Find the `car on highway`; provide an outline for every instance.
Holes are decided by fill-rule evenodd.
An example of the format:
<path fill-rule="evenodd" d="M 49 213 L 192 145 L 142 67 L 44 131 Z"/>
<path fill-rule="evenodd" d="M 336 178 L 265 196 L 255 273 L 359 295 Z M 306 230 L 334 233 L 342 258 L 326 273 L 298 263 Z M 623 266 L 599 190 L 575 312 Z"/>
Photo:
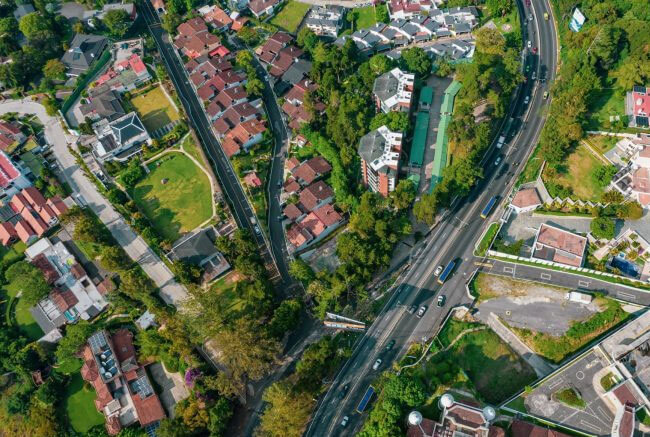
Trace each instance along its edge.
<path fill-rule="evenodd" d="M 547 92 L 546 90 L 543 95 L 543 99 L 547 100 L 546 99 L 548 98 L 549 94 L 548 90 Z"/>
<path fill-rule="evenodd" d="M 339 398 L 342 399 L 344 398 L 347 393 L 349 389 L 349 385 L 346 384 L 340 391 L 339 394 Z"/>
<path fill-rule="evenodd" d="M 447 298 L 443 295 L 439 295 L 437 301 L 437 306 L 440 307 L 444 306 L 446 299 Z"/>
<path fill-rule="evenodd" d="M 527 47 L 530 48 L 532 47 L 532 43 L 529 39 L 527 42 Z"/>
<path fill-rule="evenodd" d="M 349 417 L 348 416 L 344 416 L 340 424 L 341 427 L 346 427 L 349 421 Z"/>
<path fill-rule="evenodd" d="M 386 351 L 391 351 L 394 346 L 397 340 L 393 339 L 386 345 L 385 350 Z"/>
<path fill-rule="evenodd" d="M 499 155 L 495 161 L 494 165 L 497 166 L 501 163 L 502 157 L 500 156 Z"/>
<path fill-rule="evenodd" d="M 528 15 L 528 20 L 531 21 L 533 21 L 533 15 L 531 14 Z"/>
<path fill-rule="evenodd" d="M 417 313 L 417 317 L 420 318 L 422 318 L 425 313 L 427 309 L 428 308 L 424 305 L 420 307 Z"/>
<path fill-rule="evenodd" d="M 524 100 L 524 105 L 527 105 L 528 104 L 530 100 L 530 96 L 526 96 Z"/>
<path fill-rule="evenodd" d="M 382 361 L 379 357 L 374 363 L 372 367 L 373 370 L 378 370 L 382 363 Z"/>
<path fill-rule="evenodd" d="M 434 276 L 439 276 L 442 271 L 443 271 L 444 267 L 443 265 L 439 265 L 434 272 Z"/>
<path fill-rule="evenodd" d="M 259 235 L 261 235 L 261 231 L 258 225 L 256 223 L 254 226 L 255 233 Z"/>
<path fill-rule="evenodd" d="M 415 305 L 411 305 L 407 310 L 408 313 L 410 314 L 414 314 L 417 308 Z"/>
<path fill-rule="evenodd" d="M 532 50 L 533 54 L 537 54 L 538 49 L 536 48 L 538 47 L 533 47 Z"/>
<path fill-rule="evenodd" d="M 544 20 L 547 20 L 547 22 L 549 18 L 549 14 L 546 12 L 544 12 Z"/>
<path fill-rule="evenodd" d="M 536 77 L 536 72 L 533 72 L 531 77 L 533 81 L 535 81 L 537 76 Z"/>

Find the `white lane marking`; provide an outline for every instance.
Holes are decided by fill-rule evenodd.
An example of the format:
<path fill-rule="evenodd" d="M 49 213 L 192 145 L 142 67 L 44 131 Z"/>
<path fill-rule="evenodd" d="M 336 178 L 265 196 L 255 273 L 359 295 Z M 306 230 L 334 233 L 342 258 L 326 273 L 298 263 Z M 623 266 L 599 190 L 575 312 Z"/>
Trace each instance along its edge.
<path fill-rule="evenodd" d="M 541 273 L 540 275 L 541 279 L 545 280 L 549 280 L 551 279 L 551 275 L 547 273 Z"/>
<path fill-rule="evenodd" d="M 503 267 L 503 271 L 506 273 L 514 274 L 514 268 L 510 267 Z"/>
<path fill-rule="evenodd" d="M 617 291 L 617 296 L 621 297 L 625 299 L 634 300 L 636 300 L 636 296 L 635 295 L 619 291 L 618 293 Z"/>
<path fill-rule="evenodd" d="M 590 282 L 586 281 L 579 280 L 578 283 L 579 286 L 582 287 L 589 287 L 589 283 Z"/>
<path fill-rule="evenodd" d="M 576 378 L 579 380 L 583 380 L 585 377 L 585 375 L 583 371 L 577 371 L 576 374 Z"/>

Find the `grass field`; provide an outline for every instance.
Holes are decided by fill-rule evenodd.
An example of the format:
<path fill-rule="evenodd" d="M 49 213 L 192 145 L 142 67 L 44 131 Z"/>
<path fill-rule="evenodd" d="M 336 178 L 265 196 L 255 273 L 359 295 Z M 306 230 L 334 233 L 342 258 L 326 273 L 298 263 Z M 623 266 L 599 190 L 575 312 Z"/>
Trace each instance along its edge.
<path fill-rule="evenodd" d="M 7 265 L 12 263 L 24 257 L 24 252 L 26 249 L 26 244 L 20 241 L 16 243 L 9 247 L 4 246 L 0 246 L 0 264 Z"/>
<path fill-rule="evenodd" d="M 544 181 L 551 180 L 563 186 L 570 187 L 573 193 L 573 197 L 583 200 L 599 201 L 601 196 L 605 189 L 593 182 L 592 176 L 597 168 L 605 164 L 597 158 L 584 146 L 579 146 L 566 158 L 566 164 L 557 176 L 550 177 L 545 169 L 543 177 Z M 554 193 L 550 193 L 552 197 Z"/>
<path fill-rule="evenodd" d="M 84 387 L 84 381 L 79 373 L 74 373 L 65 389 L 64 398 L 64 406 L 70 421 L 72 428 L 79 433 L 84 433 L 94 426 L 104 424 L 104 416 L 98 412 L 93 402 L 97 395 L 91 387 Z"/>
<path fill-rule="evenodd" d="M 490 224 L 483 237 L 483 238 L 477 247 L 476 252 L 478 256 L 484 256 L 495 237 L 499 228 L 499 224 L 495 222 Z"/>
<path fill-rule="evenodd" d="M 353 22 L 354 27 L 353 28 L 355 31 L 359 29 L 371 27 L 377 22 L 376 17 L 375 10 L 373 6 L 366 6 L 368 7 L 356 8 L 352 9 L 351 14 L 349 19 Z"/>
<path fill-rule="evenodd" d="M 237 275 L 235 272 L 231 272 L 220 278 L 210 287 L 210 292 L 219 294 L 222 297 L 223 307 L 229 314 L 236 313 L 244 309 L 243 306 L 243 301 L 237 296 L 236 289 Z"/>
<path fill-rule="evenodd" d="M 609 136 L 603 135 L 590 135 L 585 140 L 597 151 L 601 154 L 604 154 L 614 148 L 619 139 L 618 137 Z"/>
<path fill-rule="evenodd" d="M 185 139 L 182 144 L 182 149 L 195 159 L 200 163 L 205 166 L 206 164 L 204 161 L 203 157 L 199 150 L 200 146 L 196 144 L 191 135 L 188 135 Z"/>
<path fill-rule="evenodd" d="M 275 16 L 270 21 L 270 23 L 290 33 L 296 33 L 298 27 L 309 10 L 311 5 L 297 1 L 289 0 Z"/>
<path fill-rule="evenodd" d="M 155 229 L 168 240 L 173 241 L 177 240 L 181 233 L 191 231 L 212 216 L 212 204 L 210 183 L 206 175 L 187 157 L 179 153 L 172 153 L 148 165 L 150 172 L 145 179 L 138 183 L 133 190 L 132 196 L 138 206 L 151 221 Z M 162 183 L 166 178 L 168 183 Z"/>
<path fill-rule="evenodd" d="M 42 337 L 44 334 L 29 311 L 29 306 L 21 299 L 16 297 L 21 289 L 20 284 L 10 282 L 3 287 L 4 297 L 8 299 L 8 303 L 5 316 L 8 323 L 11 324 L 15 323 L 24 334 L 28 336 L 30 340 L 35 341 Z"/>
<path fill-rule="evenodd" d="M 543 160 L 540 155 L 540 147 L 537 145 L 526 164 L 517 181 L 517 185 L 520 185 L 524 183 L 535 181 L 536 178 L 543 163 Z"/>
<path fill-rule="evenodd" d="M 447 352 L 452 360 L 460 365 L 483 398 L 489 403 L 495 405 L 503 401 L 536 379 L 535 371 L 503 342 L 494 332 L 488 329 L 478 331 L 466 334 Z M 448 331 L 446 335 L 447 340 L 452 339 L 460 332 L 469 327 L 482 326 L 478 324 L 469 324 L 451 319 L 443 329 Z"/>
<path fill-rule="evenodd" d="M 588 127 L 591 130 L 606 130 L 610 129 L 612 124 L 609 120 L 609 116 L 620 116 L 621 118 L 625 116 L 625 95 L 621 92 L 611 89 L 603 89 L 599 91 L 594 91 L 594 97 L 590 99 L 590 105 L 591 113 L 589 118 Z"/>
<path fill-rule="evenodd" d="M 179 115 L 174 106 L 167 97 L 161 88 L 158 86 L 147 92 L 131 99 L 131 102 L 137 111 L 145 127 L 150 134 L 172 122 L 179 119 Z"/>

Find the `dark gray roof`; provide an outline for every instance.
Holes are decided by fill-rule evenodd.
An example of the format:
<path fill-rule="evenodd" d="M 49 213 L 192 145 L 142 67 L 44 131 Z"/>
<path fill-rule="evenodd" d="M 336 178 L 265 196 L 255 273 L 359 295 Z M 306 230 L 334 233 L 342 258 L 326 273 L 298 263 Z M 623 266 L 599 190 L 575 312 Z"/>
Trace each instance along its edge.
<path fill-rule="evenodd" d="M 111 129 L 117 143 L 121 145 L 125 144 L 131 139 L 141 134 L 146 132 L 145 128 L 136 113 L 133 112 L 111 123 Z"/>
<path fill-rule="evenodd" d="M 397 37 L 397 35 L 400 35 L 398 31 L 393 28 L 389 28 L 391 27 L 387 28 L 381 34 L 385 36 L 385 37 L 391 40 Z"/>
<path fill-rule="evenodd" d="M 23 4 L 17 5 L 16 9 L 14 10 L 13 15 L 18 21 L 23 17 L 26 15 L 35 11 L 34 7 L 29 3 L 25 3 Z"/>
<path fill-rule="evenodd" d="M 117 144 L 113 135 L 106 135 L 106 136 L 99 138 L 99 142 L 103 145 L 102 146 L 106 153 L 109 153 L 118 148 L 119 148 L 119 145 Z"/>
<path fill-rule="evenodd" d="M 378 130 L 373 130 L 361 138 L 358 152 L 361 158 L 368 163 L 370 163 L 382 156 L 386 142 L 385 138 L 380 134 Z"/>
<path fill-rule="evenodd" d="M 416 35 L 420 30 L 418 26 L 415 25 L 410 23 L 405 23 L 400 29 L 408 34 L 412 37 Z"/>
<path fill-rule="evenodd" d="M 303 59 L 301 59 L 292 64 L 289 68 L 282 76 L 282 80 L 293 85 L 297 84 L 306 77 L 311 70 L 312 66 L 311 62 Z"/>
<path fill-rule="evenodd" d="M 86 115 L 94 112 L 102 118 L 106 118 L 110 121 L 114 120 L 122 116 L 126 113 L 120 101 L 119 94 L 115 91 L 106 88 L 103 92 L 94 95 L 89 103 L 81 106 L 80 110 L 83 115 Z"/>
<path fill-rule="evenodd" d="M 221 259 L 224 259 L 215 246 L 217 234 L 213 227 L 209 227 L 189 236 L 182 238 L 176 242 L 169 255 L 172 260 L 182 260 L 194 265 L 200 266 L 217 256 Z"/>
<path fill-rule="evenodd" d="M 469 24 L 461 22 L 462 23 L 459 23 L 455 24 L 454 29 L 456 33 L 467 33 L 471 31 L 471 28 Z"/>
<path fill-rule="evenodd" d="M 383 74 L 376 79 L 373 85 L 373 92 L 380 100 L 385 101 L 396 93 L 399 85 L 399 81 L 390 71 Z"/>
<path fill-rule="evenodd" d="M 435 31 L 437 37 L 450 36 L 451 36 L 451 32 L 447 29 L 446 29 L 440 28 L 442 29 L 437 29 L 436 32 Z"/>
<path fill-rule="evenodd" d="M 78 74 L 86 72 L 95 59 L 98 59 L 106 47 L 108 42 L 107 38 L 97 35 L 76 34 L 71 43 L 68 51 L 62 56 L 61 60 L 66 66 L 71 74 Z"/>
<path fill-rule="evenodd" d="M 41 305 L 37 305 L 29 309 L 29 310 L 34 319 L 44 333 L 46 334 L 59 327 L 65 325 L 65 317 L 62 315 L 53 321 L 48 318 L 40 306 Z"/>

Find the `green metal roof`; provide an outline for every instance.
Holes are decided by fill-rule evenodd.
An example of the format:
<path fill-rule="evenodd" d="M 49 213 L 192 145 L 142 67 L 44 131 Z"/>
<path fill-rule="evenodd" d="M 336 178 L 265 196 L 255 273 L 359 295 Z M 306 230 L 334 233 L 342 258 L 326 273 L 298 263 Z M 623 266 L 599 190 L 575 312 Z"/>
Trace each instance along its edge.
<path fill-rule="evenodd" d="M 419 103 L 422 104 L 432 105 L 433 95 L 433 88 L 426 86 L 421 89 L 419 99 Z"/>
<path fill-rule="evenodd" d="M 450 115 L 453 111 L 454 101 L 455 97 L 462 86 L 460 82 L 454 80 L 447 88 L 445 91 L 440 113 L 444 114 L 446 113 Z"/>
<path fill-rule="evenodd" d="M 409 160 L 409 165 L 414 166 L 422 166 L 423 164 L 425 150 L 427 138 L 427 134 L 429 122 L 429 114 L 426 112 L 418 112 L 416 116 L 416 121 L 414 131 Z"/>
<path fill-rule="evenodd" d="M 452 116 L 448 115 L 442 115 L 440 121 L 438 128 L 435 150 L 433 167 L 432 172 L 430 186 L 430 191 L 441 181 L 443 172 L 447 163 L 447 152 L 448 140 L 447 129 Z"/>

